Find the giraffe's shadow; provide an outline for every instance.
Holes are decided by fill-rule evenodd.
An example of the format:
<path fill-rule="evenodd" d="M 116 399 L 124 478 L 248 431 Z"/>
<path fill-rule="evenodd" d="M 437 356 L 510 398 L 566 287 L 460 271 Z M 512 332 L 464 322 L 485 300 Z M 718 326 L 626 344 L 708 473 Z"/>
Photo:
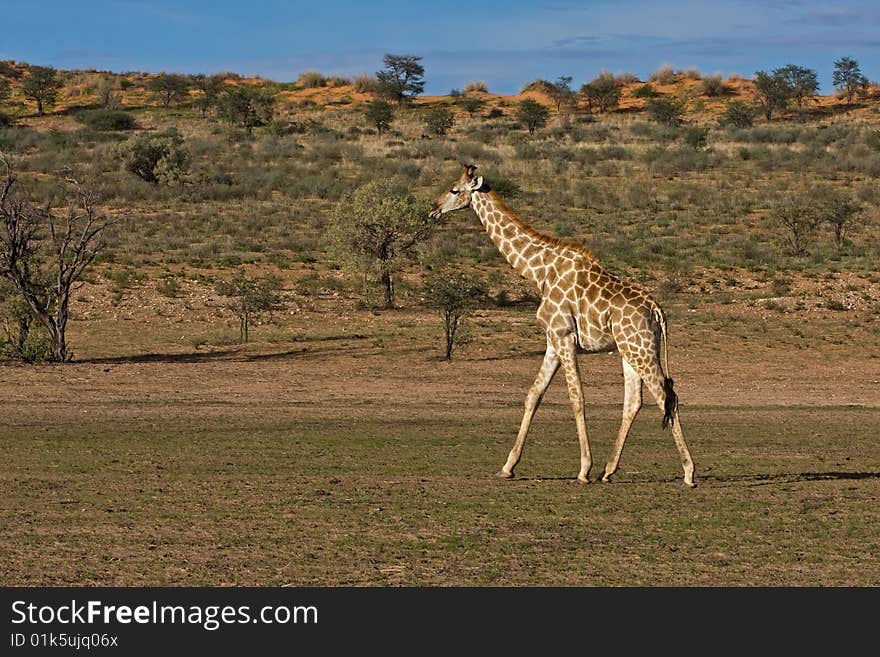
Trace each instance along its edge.
<path fill-rule="evenodd" d="M 736 474 L 716 474 L 696 475 L 695 480 L 698 484 L 722 484 L 737 483 L 749 486 L 760 486 L 815 481 L 865 480 L 880 479 L 880 471 L 851 472 L 841 471 L 828 471 L 826 472 L 773 473 Z M 611 483 L 601 485 L 612 487 L 619 485 L 638 485 L 677 482 L 681 477 L 636 478 L 618 474 Z M 515 477 L 511 482 L 565 482 L 578 483 L 576 477 L 530 475 Z M 592 479 L 593 483 L 602 483 L 597 479 Z"/>
<path fill-rule="evenodd" d="M 735 474 L 730 475 L 718 474 L 708 474 L 698 478 L 706 482 L 733 483 L 740 482 L 751 486 L 755 486 L 814 481 L 865 480 L 880 479 L 880 472 L 874 471 L 853 472 L 847 471 L 827 471 L 823 472 L 776 473 Z"/>

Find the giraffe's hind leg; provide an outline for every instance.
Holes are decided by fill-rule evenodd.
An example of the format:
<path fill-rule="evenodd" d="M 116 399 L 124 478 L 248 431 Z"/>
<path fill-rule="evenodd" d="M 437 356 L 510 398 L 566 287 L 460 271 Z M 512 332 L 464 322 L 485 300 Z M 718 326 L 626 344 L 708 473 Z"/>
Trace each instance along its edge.
<path fill-rule="evenodd" d="M 695 488 L 694 477 L 694 464 L 684 438 L 678 413 L 677 402 L 667 406 L 667 396 L 676 394 L 672 389 L 671 380 L 666 377 L 658 363 L 646 368 L 642 374 L 642 378 L 665 417 L 669 416 L 669 423 L 680 458 L 684 474 L 684 484 L 691 488 Z"/>
<path fill-rule="evenodd" d="M 610 478 L 617 470 L 626 439 L 633 421 L 641 408 L 642 402 L 642 380 L 637 371 L 623 358 L 622 362 L 624 375 L 625 389 L 622 420 L 619 432 L 611 455 L 602 478 L 602 482 L 609 482 Z"/>

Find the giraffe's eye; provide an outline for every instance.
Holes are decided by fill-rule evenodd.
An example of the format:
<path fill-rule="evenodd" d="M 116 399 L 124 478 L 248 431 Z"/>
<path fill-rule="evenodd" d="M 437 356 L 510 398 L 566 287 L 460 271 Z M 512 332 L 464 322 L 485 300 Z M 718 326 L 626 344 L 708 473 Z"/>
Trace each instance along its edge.
<path fill-rule="evenodd" d="M 450 191 L 450 193 L 454 194 L 458 194 L 460 190 L 456 189 L 457 188 L 452 188 Z"/>

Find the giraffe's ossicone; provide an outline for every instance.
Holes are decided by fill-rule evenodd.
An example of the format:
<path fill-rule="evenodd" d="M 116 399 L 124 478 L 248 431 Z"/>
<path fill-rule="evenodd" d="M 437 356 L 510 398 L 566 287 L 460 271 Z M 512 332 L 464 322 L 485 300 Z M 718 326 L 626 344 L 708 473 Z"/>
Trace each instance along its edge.
<path fill-rule="evenodd" d="M 577 480 L 587 484 L 592 463 L 585 417 L 584 398 L 577 357 L 578 352 L 606 352 L 617 348 L 622 358 L 625 386 L 623 417 L 619 433 L 602 478 L 606 483 L 616 470 L 631 425 L 642 404 L 642 385 L 646 385 L 663 412 L 663 426 L 670 428 L 680 455 L 686 486 L 694 487 L 694 465 L 684 438 L 679 417 L 677 397 L 668 366 L 666 317 L 658 303 L 640 286 L 619 279 L 605 270 L 590 251 L 580 244 L 546 235 L 525 224 L 503 202 L 472 165 L 467 165 L 457 180 L 436 201 L 430 215 L 436 219 L 445 213 L 469 207 L 475 211 L 491 239 L 513 268 L 535 285 L 542 298 L 536 315 L 546 331 L 547 346 L 542 366 L 526 398 L 525 409 L 518 435 L 499 476 L 508 479 L 513 478 L 533 416 L 552 378 L 562 366 L 576 422 L 582 460 Z"/>

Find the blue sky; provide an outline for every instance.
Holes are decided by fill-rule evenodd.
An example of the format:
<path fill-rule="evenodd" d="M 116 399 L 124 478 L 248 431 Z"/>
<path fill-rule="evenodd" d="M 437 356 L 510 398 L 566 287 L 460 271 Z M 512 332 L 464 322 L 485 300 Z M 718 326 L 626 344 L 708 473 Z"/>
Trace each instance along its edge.
<path fill-rule="evenodd" d="M 548 1 L 488 0 L 464 2 L 317 0 L 309 1 L 243 0 L 0 0 L 0 58 L 60 67 L 123 71 L 216 72 L 226 70 L 291 82 L 304 70 L 347 75 L 379 71 L 384 53 L 422 55 L 428 94 L 445 94 L 471 80 L 484 80 L 495 93 L 515 93 L 529 80 L 571 75 L 577 88 L 603 70 L 633 72 L 644 78 L 662 65 L 744 75 L 792 63 L 817 69 L 823 93 L 830 93 L 833 61 L 843 56 L 855 57 L 870 80 L 880 79 L 880 2 L 874 0 L 817 1 L 813 0 L 707 0 L 652 2 L 641 0 Z"/>

